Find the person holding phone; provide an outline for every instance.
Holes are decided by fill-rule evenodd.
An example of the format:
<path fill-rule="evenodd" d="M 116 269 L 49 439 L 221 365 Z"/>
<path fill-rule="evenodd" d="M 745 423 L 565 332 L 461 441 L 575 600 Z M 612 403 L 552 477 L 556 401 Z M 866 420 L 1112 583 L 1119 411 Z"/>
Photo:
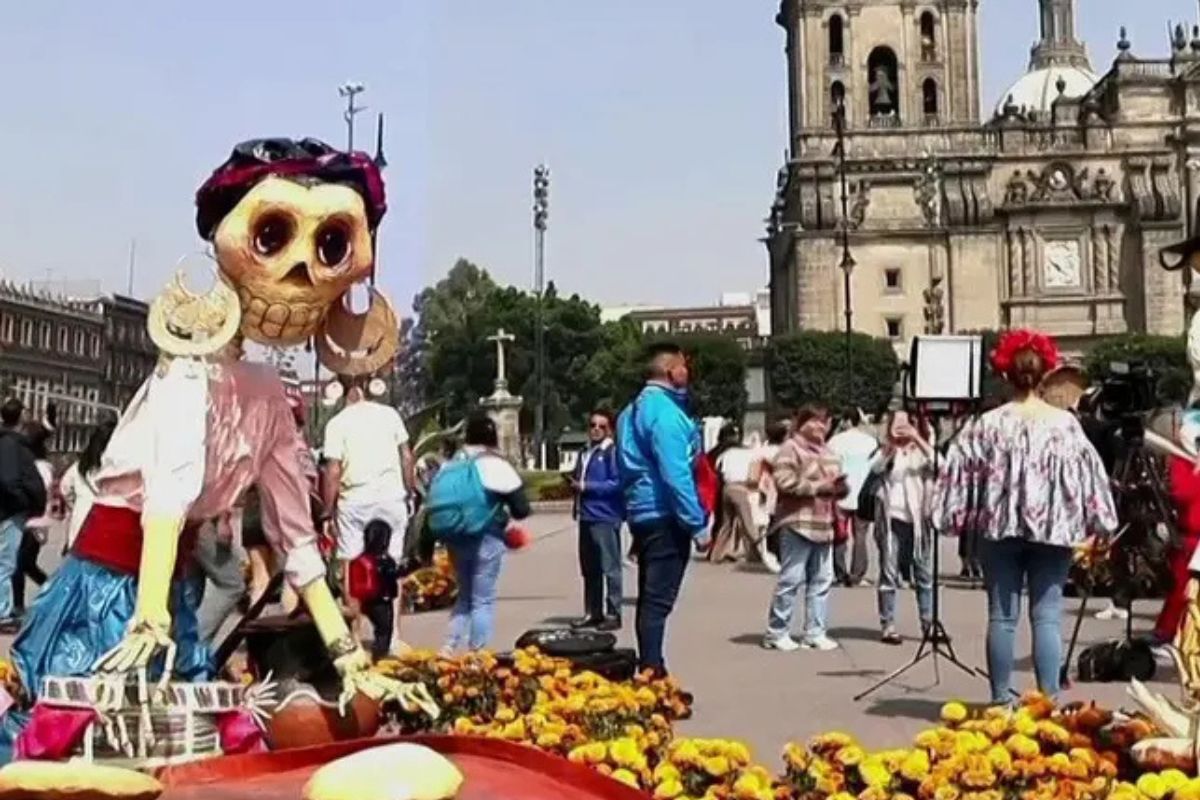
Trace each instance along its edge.
<path fill-rule="evenodd" d="M 902 584 L 902 568 L 905 562 L 911 564 L 912 581 L 915 588 L 919 618 L 923 629 L 932 622 L 933 594 L 932 548 L 937 544 L 928 518 L 935 477 L 933 451 L 927 426 L 920 422 L 914 422 L 906 411 L 894 411 L 887 419 L 885 444 L 870 466 L 871 472 L 881 476 L 875 496 L 875 536 L 879 557 L 878 604 L 883 643 L 900 644 L 902 639 L 895 627 L 897 593 Z"/>
<path fill-rule="evenodd" d="M 841 466 L 841 460 L 826 444 L 830 418 L 823 407 L 809 404 L 796 412 L 792 435 L 784 442 L 772 463 L 771 471 L 778 495 L 772 530 L 780 533 L 781 569 L 771 604 L 767 630 L 762 642 L 764 648 L 787 652 L 803 649 L 826 651 L 836 649 L 839 645 L 827 636 L 828 596 L 833 583 L 833 549 L 836 502 L 849 493 L 849 484 Z M 806 618 L 802 640 L 798 643 L 790 633 L 799 589 L 805 586 Z"/>

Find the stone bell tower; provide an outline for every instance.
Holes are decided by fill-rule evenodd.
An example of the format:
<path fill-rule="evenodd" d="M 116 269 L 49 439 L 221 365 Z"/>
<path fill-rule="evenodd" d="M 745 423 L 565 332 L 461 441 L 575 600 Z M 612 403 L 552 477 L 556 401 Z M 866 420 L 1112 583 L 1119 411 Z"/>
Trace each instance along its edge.
<path fill-rule="evenodd" d="M 979 58 L 977 34 L 977 0 L 784 0 L 777 20 L 787 33 L 790 121 L 793 144 L 804 130 L 830 128 L 834 110 L 841 101 L 845 104 L 847 129 L 914 127 L 938 127 L 979 122 Z"/>

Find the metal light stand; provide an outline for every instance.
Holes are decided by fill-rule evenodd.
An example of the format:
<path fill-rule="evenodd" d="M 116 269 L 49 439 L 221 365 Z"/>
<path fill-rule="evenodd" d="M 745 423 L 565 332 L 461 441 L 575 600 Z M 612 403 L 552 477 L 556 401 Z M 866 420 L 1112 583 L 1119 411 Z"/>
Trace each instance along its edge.
<path fill-rule="evenodd" d="M 835 153 L 838 158 L 841 212 L 840 228 L 842 252 L 840 267 L 843 272 L 846 362 L 846 406 L 855 405 L 853 369 L 853 317 L 851 276 L 856 263 L 851 254 L 849 240 L 848 187 L 845 132 L 846 124 L 846 114 L 844 100 L 840 100 L 835 107 L 833 120 L 836 139 Z"/>
<path fill-rule="evenodd" d="M 932 618 L 930 624 L 924 628 L 921 640 L 913 658 L 868 688 L 853 697 L 853 701 L 859 701 L 891 683 L 928 658 L 932 659 L 935 680 L 934 685 L 941 684 L 939 658 L 943 658 L 958 669 L 974 677 L 988 678 L 987 671 L 971 667 L 960 660 L 953 647 L 951 638 L 941 618 L 940 540 L 935 530 L 932 545 Z M 936 475 L 940 466 L 939 448 L 936 444 L 937 433 L 941 419 L 935 412 L 932 417 L 935 443 L 933 464 Z"/>

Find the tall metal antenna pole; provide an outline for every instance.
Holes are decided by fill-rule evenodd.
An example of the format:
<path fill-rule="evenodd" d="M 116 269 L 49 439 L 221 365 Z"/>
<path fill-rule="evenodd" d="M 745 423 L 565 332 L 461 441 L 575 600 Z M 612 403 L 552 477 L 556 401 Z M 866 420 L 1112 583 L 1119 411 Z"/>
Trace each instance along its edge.
<path fill-rule="evenodd" d="M 366 110 L 367 106 L 355 106 L 356 96 L 365 91 L 365 87 L 362 83 L 349 81 L 338 88 L 339 95 L 347 100 L 347 106 L 343 116 L 347 124 L 347 150 L 351 152 L 354 148 L 354 119 L 357 114 Z"/>
<path fill-rule="evenodd" d="M 130 244 L 127 277 L 127 296 L 133 297 L 136 254 L 136 239 L 131 239 Z"/>
<path fill-rule="evenodd" d="M 534 289 L 537 300 L 535 326 L 535 430 L 534 435 L 535 455 L 540 470 L 546 468 L 545 416 L 546 394 L 545 388 L 546 370 L 544 303 L 545 287 L 545 236 L 548 223 L 550 171 L 543 163 L 534 168 L 533 189 L 533 220 L 535 239 Z"/>

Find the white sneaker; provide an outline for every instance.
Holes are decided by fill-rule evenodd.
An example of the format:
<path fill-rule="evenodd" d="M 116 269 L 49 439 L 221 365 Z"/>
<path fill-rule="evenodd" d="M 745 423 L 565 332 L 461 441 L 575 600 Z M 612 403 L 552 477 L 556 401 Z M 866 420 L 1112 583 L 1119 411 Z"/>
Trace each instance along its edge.
<path fill-rule="evenodd" d="M 790 636 L 786 635 L 782 637 L 775 637 L 768 635 L 763 638 L 761 645 L 763 649 L 772 650 L 777 650 L 781 652 L 793 652 L 801 648 L 801 645 Z"/>
<path fill-rule="evenodd" d="M 809 639 L 805 639 L 800 645 L 802 648 L 820 651 L 832 651 L 839 647 L 838 643 L 827 636 L 823 635 Z"/>
<path fill-rule="evenodd" d="M 1098 620 L 1110 621 L 1115 620 L 1124 620 L 1128 619 L 1128 610 L 1119 608 L 1110 603 L 1107 607 L 1095 613 L 1094 617 Z"/>

